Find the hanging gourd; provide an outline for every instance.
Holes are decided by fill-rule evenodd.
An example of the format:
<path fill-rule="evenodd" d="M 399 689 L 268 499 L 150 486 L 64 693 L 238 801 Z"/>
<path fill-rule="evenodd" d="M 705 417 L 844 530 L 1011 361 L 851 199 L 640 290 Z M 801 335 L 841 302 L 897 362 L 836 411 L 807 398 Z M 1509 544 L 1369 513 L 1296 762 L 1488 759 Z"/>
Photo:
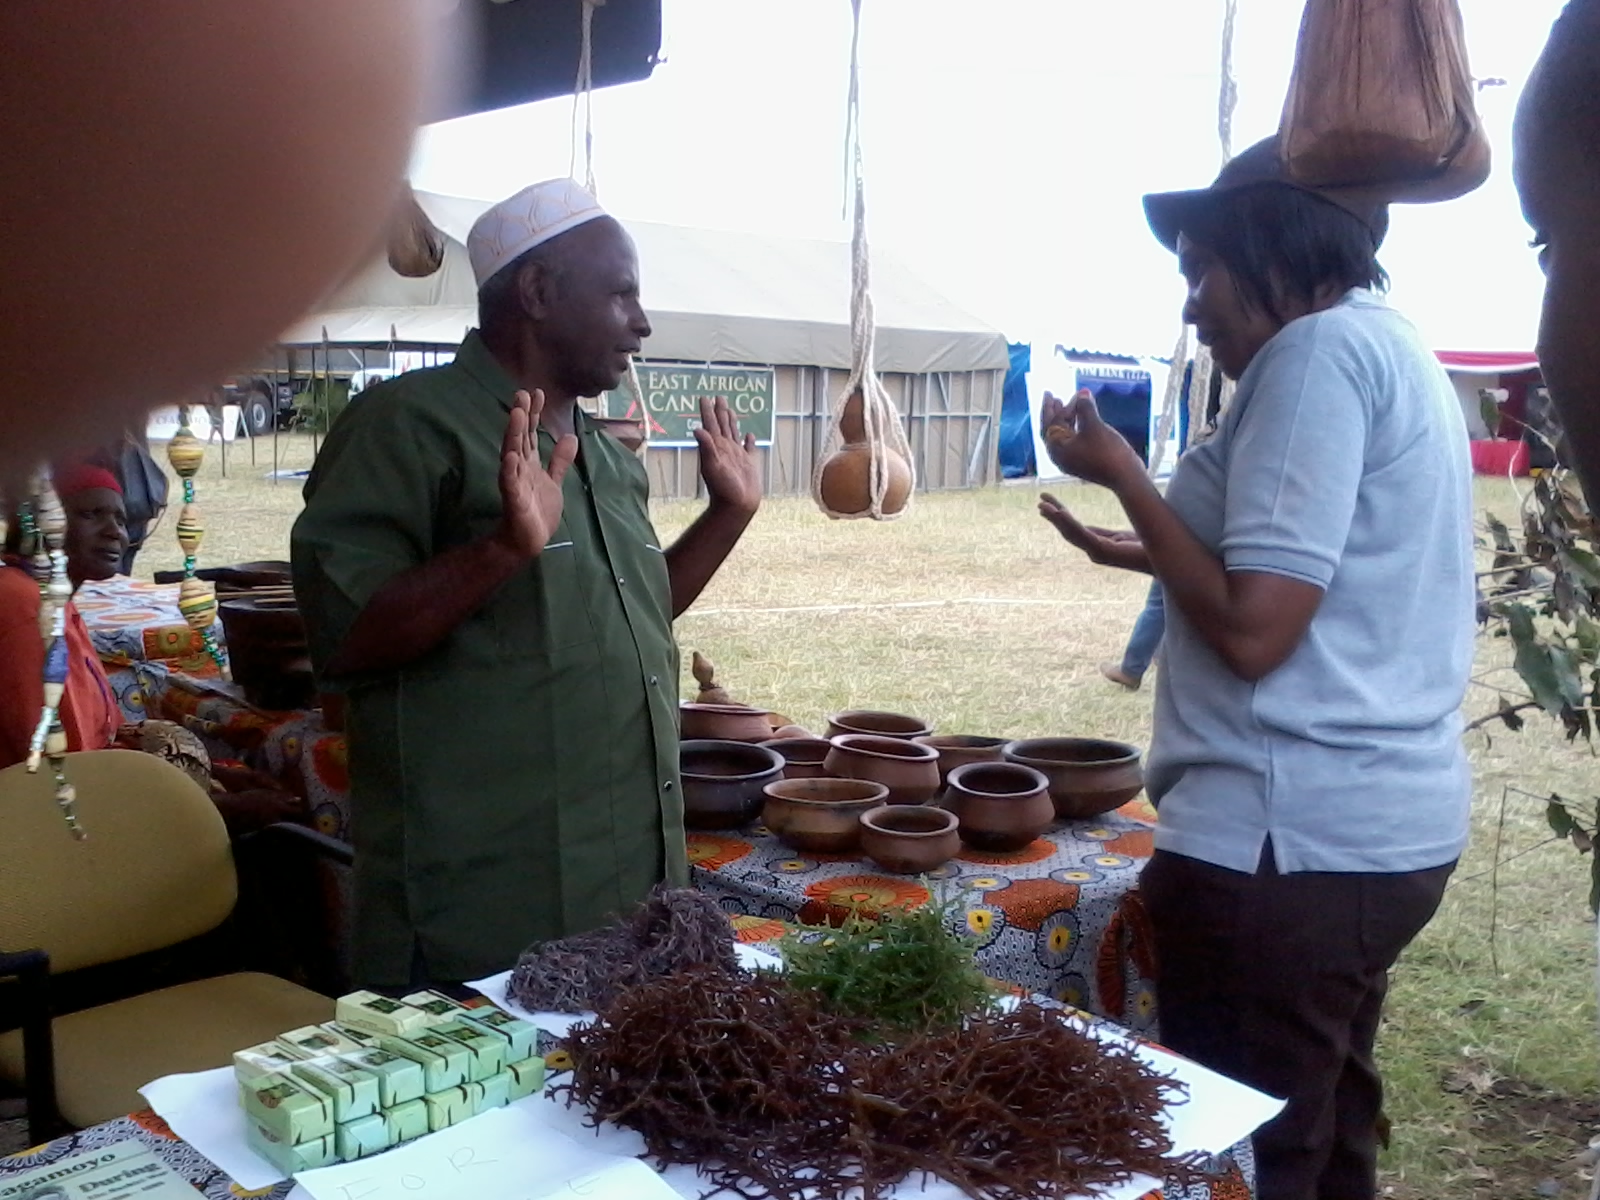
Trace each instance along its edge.
<path fill-rule="evenodd" d="M 847 119 L 847 163 L 854 175 L 852 256 L 851 335 L 852 368 L 835 412 L 826 444 L 839 447 L 819 462 L 813 481 L 813 499 L 829 518 L 886 520 L 899 516 L 909 508 L 915 481 L 912 453 L 900 416 L 875 369 L 875 314 L 871 295 L 859 118 L 859 45 L 861 0 L 852 0 L 853 28 Z"/>
<path fill-rule="evenodd" d="M 411 278 L 424 278 L 435 274 L 443 264 L 446 247 L 445 237 L 422 209 L 409 182 L 403 184 L 403 191 L 389 225 L 386 242 L 387 262 L 398 275 Z"/>
<path fill-rule="evenodd" d="M 205 531 L 203 519 L 195 502 L 194 478 L 203 460 L 205 450 L 190 428 L 190 408 L 186 405 L 179 408 L 180 427 L 169 442 L 167 452 L 168 462 L 182 481 L 184 502 L 176 527 L 176 535 L 184 554 L 184 578 L 180 586 L 177 606 L 186 623 L 200 636 L 205 650 L 212 659 L 222 677 L 227 678 L 227 663 L 213 633 L 217 610 L 214 588 L 196 576 L 198 551 Z"/>
<path fill-rule="evenodd" d="M 66 736 L 60 712 L 70 662 L 65 638 L 66 606 L 72 594 L 65 551 L 66 517 L 46 469 L 33 476 L 28 488 L 29 499 L 20 506 L 21 552 L 40 590 L 39 631 L 44 644 L 43 703 L 41 714 L 30 740 L 26 771 L 36 774 L 44 760 L 49 762 L 55 785 L 54 796 L 68 829 L 76 839 L 83 840 L 86 834 L 78 822 L 75 809 L 75 790 L 65 777 Z"/>

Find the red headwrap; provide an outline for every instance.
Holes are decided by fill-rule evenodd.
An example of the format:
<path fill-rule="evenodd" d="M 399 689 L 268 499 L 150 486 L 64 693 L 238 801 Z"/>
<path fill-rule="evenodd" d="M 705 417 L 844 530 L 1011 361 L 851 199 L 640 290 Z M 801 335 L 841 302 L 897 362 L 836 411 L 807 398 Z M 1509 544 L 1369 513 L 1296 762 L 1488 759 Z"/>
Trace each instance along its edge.
<path fill-rule="evenodd" d="M 102 488 L 111 490 L 121 495 L 123 490 L 114 475 L 104 468 L 86 463 L 60 464 L 53 470 L 52 477 L 53 486 L 58 497 L 65 498 L 86 490 Z"/>

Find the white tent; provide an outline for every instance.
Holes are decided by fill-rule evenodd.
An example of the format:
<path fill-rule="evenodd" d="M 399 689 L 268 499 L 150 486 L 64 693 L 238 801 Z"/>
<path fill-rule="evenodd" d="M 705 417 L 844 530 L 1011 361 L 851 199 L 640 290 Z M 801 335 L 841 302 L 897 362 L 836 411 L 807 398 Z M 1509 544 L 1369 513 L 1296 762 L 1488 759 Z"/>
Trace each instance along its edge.
<path fill-rule="evenodd" d="M 850 252 L 848 244 L 623 221 L 638 246 L 645 304 L 655 330 L 643 349 L 648 359 L 847 369 L 850 365 Z M 425 279 L 402 278 L 381 259 L 338 293 L 326 310 L 300 321 L 281 340 L 291 346 L 338 345 L 374 348 L 456 344 L 476 322 L 475 288 L 464 244 L 469 227 L 489 202 L 419 192 L 416 199 L 448 239 L 442 270 Z M 914 375 L 1004 369 L 1008 360 L 1004 336 L 952 304 L 887 256 L 877 255 L 872 266 L 872 285 L 878 323 L 877 369 Z"/>

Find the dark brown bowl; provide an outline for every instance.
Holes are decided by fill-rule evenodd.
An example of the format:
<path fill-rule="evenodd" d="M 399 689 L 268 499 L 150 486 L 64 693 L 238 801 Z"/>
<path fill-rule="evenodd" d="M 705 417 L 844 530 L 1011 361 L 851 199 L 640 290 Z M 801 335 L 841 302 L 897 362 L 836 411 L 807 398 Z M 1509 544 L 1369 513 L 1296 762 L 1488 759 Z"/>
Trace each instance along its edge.
<path fill-rule="evenodd" d="M 913 716 L 873 710 L 846 710 L 830 717 L 826 736 L 831 739 L 844 734 L 860 734 L 907 739 L 929 735 L 933 730 L 924 720 Z"/>
<path fill-rule="evenodd" d="M 845 734 L 832 739 L 832 747 L 825 761 L 826 773 L 837 778 L 860 779 L 884 784 L 889 790 L 888 803 L 893 804 L 923 804 L 935 798 L 939 787 L 937 751 L 904 739 L 858 734 Z"/>
<path fill-rule="evenodd" d="M 942 806 L 958 815 L 961 841 L 978 850 L 997 853 L 1014 853 L 1031 844 L 1055 820 L 1055 810 L 1048 789 L 1048 779 L 1039 771 L 1016 763 L 982 762 L 963 765 L 951 773 Z"/>
<path fill-rule="evenodd" d="M 901 874 L 916 874 L 934 870 L 954 857 L 960 847 L 957 816 L 943 809 L 921 805 L 884 805 L 862 813 L 858 819 L 861 826 L 860 843 L 862 852 L 876 864 L 888 871 Z"/>
<path fill-rule="evenodd" d="M 827 854 L 848 854 L 858 851 L 861 829 L 859 818 L 862 814 L 885 803 L 887 790 L 883 785 L 864 781 L 827 778 L 781 779 L 766 786 L 762 819 L 767 828 L 784 843 L 801 852 Z"/>
<path fill-rule="evenodd" d="M 680 736 L 686 740 L 722 740 L 760 743 L 771 739 L 773 731 L 769 712 L 744 705 L 728 704 L 704 704 L 696 702 L 680 702 Z"/>
<path fill-rule="evenodd" d="M 825 760 L 832 747 L 828 740 L 812 737 L 775 738 L 759 744 L 778 753 L 785 760 L 784 779 L 802 779 L 826 777 Z"/>
<path fill-rule="evenodd" d="M 932 747 L 938 752 L 941 783 L 947 781 L 950 772 L 961 766 L 973 763 L 1002 761 L 1004 747 L 1009 739 L 972 735 L 931 735 L 912 738 L 915 743 Z"/>
<path fill-rule="evenodd" d="M 1107 739 L 1056 737 L 1019 740 L 1009 743 L 1004 751 L 1005 761 L 1031 767 L 1046 775 L 1057 815 L 1063 819 L 1084 820 L 1109 812 L 1132 800 L 1144 787 L 1138 747 Z"/>
<path fill-rule="evenodd" d="M 781 776 L 783 759 L 770 749 L 742 742 L 719 740 L 687 740 L 680 744 L 680 773 L 682 782 L 685 826 L 697 829 L 730 829 L 748 824 L 760 814 L 765 798 L 763 789 Z"/>

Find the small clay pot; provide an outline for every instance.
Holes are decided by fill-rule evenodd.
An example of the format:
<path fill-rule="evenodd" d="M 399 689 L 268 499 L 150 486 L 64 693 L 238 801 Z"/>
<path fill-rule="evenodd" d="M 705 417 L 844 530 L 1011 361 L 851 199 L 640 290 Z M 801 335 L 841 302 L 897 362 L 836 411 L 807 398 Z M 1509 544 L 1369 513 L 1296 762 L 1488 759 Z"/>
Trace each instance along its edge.
<path fill-rule="evenodd" d="M 798 739 L 821 740 L 814 734 L 804 727 L 789 722 L 775 727 L 771 740 L 791 740 Z M 775 723 L 779 718 L 773 717 Z"/>
<path fill-rule="evenodd" d="M 935 798 L 939 789 L 937 752 L 931 748 L 896 738 L 859 734 L 844 734 L 832 739 L 832 747 L 824 762 L 827 773 L 837 778 L 866 780 L 884 784 L 889 790 L 888 803 L 894 805 L 922 804 Z"/>
<path fill-rule="evenodd" d="M 680 736 L 686 740 L 722 740 L 756 743 L 771 740 L 773 731 L 766 711 L 743 705 L 702 704 L 695 702 L 681 702 L 680 707 Z"/>
<path fill-rule="evenodd" d="M 960 848 L 957 816 L 947 810 L 923 805 L 885 805 L 867 811 L 859 816 L 861 850 L 868 858 L 887 871 L 904 874 L 923 873 L 937 868 L 952 859 Z"/>
<path fill-rule="evenodd" d="M 1008 739 L 969 735 L 931 735 L 912 738 L 915 743 L 932 747 L 938 752 L 941 783 L 947 782 L 949 774 L 958 767 L 973 763 L 1002 761 L 1004 747 Z"/>
<path fill-rule="evenodd" d="M 850 710 L 830 716 L 826 736 L 831 739 L 846 734 L 866 734 L 883 737 L 910 739 L 928 736 L 932 731 L 925 721 L 914 716 L 871 710 Z"/>
<path fill-rule="evenodd" d="M 960 766 L 951 773 L 942 806 L 958 816 L 961 840 L 975 849 L 995 853 L 1012 853 L 1028 846 L 1055 820 L 1055 810 L 1048 789 L 1048 779 L 1036 769 L 1006 762 L 984 762 Z"/>
<path fill-rule="evenodd" d="M 807 736 L 791 738 L 777 738 L 759 744 L 778 753 L 785 761 L 784 778 L 791 780 L 820 778 L 826 776 L 825 760 L 832 747 L 827 740 Z"/>
<path fill-rule="evenodd" d="M 783 768 L 783 759 L 770 749 L 757 745 L 725 740 L 691 740 L 680 743 L 680 773 L 682 782 L 685 826 L 697 829 L 726 829 L 740 827 L 756 819 L 765 801 L 764 787 L 779 778 Z"/>
<path fill-rule="evenodd" d="M 887 790 L 883 785 L 864 781 L 826 778 L 780 780 L 766 785 L 763 822 L 771 832 L 787 845 L 801 852 L 827 854 L 849 854 L 858 851 L 861 831 L 859 819 L 862 814 L 884 804 Z"/>
<path fill-rule="evenodd" d="M 1139 749 L 1129 744 L 1103 739 L 1056 737 L 1019 740 L 1005 746 L 1004 761 L 1030 767 L 1046 775 L 1058 818 L 1081 820 L 1104 814 L 1130 801 L 1144 788 Z"/>

